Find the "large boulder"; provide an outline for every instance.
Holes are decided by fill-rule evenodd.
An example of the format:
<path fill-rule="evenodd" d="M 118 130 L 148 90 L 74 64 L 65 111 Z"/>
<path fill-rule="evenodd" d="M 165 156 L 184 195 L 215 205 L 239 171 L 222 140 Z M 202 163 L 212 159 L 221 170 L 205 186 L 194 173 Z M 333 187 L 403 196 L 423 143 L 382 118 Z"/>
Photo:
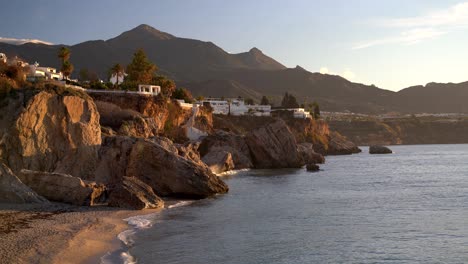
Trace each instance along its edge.
<path fill-rule="evenodd" d="M 203 162 L 210 168 L 212 172 L 217 174 L 232 170 L 235 166 L 232 157 L 231 153 L 228 152 L 221 149 L 218 149 L 210 152 L 202 158 Z"/>
<path fill-rule="evenodd" d="M 325 163 L 325 159 L 324 156 L 320 154 L 315 152 L 314 149 L 313 144 L 309 143 L 299 143 L 297 147 L 298 151 L 302 158 L 305 164 L 313 163 L 314 164 L 321 164 Z"/>
<path fill-rule="evenodd" d="M 304 163 L 297 149 L 297 146 L 295 138 L 284 121 L 282 120 L 278 120 L 275 122 L 249 132 L 246 137 L 246 141 L 252 155 L 253 163 L 255 168 L 298 168 L 303 167 Z"/>
<path fill-rule="evenodd" d="M 100 152 L 100 162 L 96 171 L 96 178 L 104 182 L 111 183 L 120 182 L 124 176 L 135 177 L 152 187 L 156 194 L 162 196 L 178 196 L 200 198 L 211 196 L 218 193 L 224 193 L 228 191 L 228 187 L 224 182 L 211 172 L 207 166 L 202 166 L 190 160 L 178 155 L 178 153 L 168 150 L 167 146 L 163 146 L 157 143 L 153 140 L 137 138 L 133 138 L 117 136 L 118 137 L 105 137 Z"/>
<path fill-rule="evenodd" d="M 30 188 L 22 183 L 20 179 L 4 164 L 0 162 L 0 203 L 40 203 L 47 202 L 47 200 L 39 195 Z"/>
<path fill-rule="evenodd" d="M 139 210 L 144 209 L 153 209 L 160 208 L 164 207 L 164 201 L 156 195 L 153 191 L 151 187 L 134 177 L 123 177 L 122 182 L 113 188 L 110 192 L 108 201 L 108 205 L 112 207 L 117 207 L 135 209 Z"/>
<path fill-rule="evenodd" d="M 370 146 L 369 151 L 370 154 L 391 154 L 393 153 L 392 150 L 387 147 L 378 145 L 372 145 L 374 146 Z"/>
<path fill-rule="evenodd" d="M 320 169 L 319 165 L 318 165 L 314 163 L 311 163 L 306 165 L 306 170 L 310 172 L 316 172 L 320 170 Z"/>
<path fill-rule="evenodd" d="M 91 206 L 103 202 L 105 198 L 105 193 L 106 189 L 104 185 L 98 184 L 94 182 L 83 181 L 82 179 L 67 174 L 42 172 L 26 170 L 22 170 L 18 175 L 22 182 L 37 193 L 51 201 L 61 202 L 81 206 Z"/>
<path fill-rule="evenodd" d="M 329 142 L 327 151 L 326 152 L 327 155 L 348 155 L 358 153 L 362 152 L 361 151 L 354 143 L 350 141 L 345 137 L 338 133 L 333 131 L 330 134 Z"/>
<path fill-rule="evenodd" d="M 61 87 L 49 87 L 44 90 L 37 90 L 25 89 L 16 91 L 16 96 L 9 96 L 0 106 L 0 123 L 0 159 L 3 159 L 13 172 L 17 173 L 22 169 L 26 169 L 38 171 L 57 172 L 70 174 L 80 177 L 86 177 L 92 174 L 97 160 L 97 154 L 101 141 L 101 133 L 99 121 L 99 114 L 92 99 L 83 93 Z"/>
<path fill-rule="evenodd" d="M 213 151 L 217 151 L 221 149 L 227 152 L 231 153 L 235 168 L 235 169 L 239 169 L 252 168 L 253 166 L 252 159 L 249 147 L 246 142 L 245 137 L 228 132 L 219 130 L 214 134 L 204 138 L 199 147 L 198 150 L 201 156 L 203 157 Z"/>

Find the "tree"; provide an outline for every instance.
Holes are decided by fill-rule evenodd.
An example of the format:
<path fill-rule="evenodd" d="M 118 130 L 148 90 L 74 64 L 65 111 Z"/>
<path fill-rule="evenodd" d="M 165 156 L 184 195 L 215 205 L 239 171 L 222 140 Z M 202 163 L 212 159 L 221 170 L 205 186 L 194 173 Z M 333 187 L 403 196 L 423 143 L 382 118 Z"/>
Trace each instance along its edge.
<path fill-rule="evenodd" d="M 90 79 L 90 74 L 88 69 L 86 68 L 82 68 L 81 70 L 80 68 L 79 74 L 79 78 L 81 82 L 89 81 Z"/>
<path fill-rule="evenodd" d="M 174 81 L 170 79 L 165 76 L 161 75 L 154 75 L 151 82 L 152 85 L 158 85 L 161 87 L 161 91 L 162 95 L 163 96 L 167 98 L 171 98 L 173 93 L 176 89 L 176 85 Z"/>
<path fill-rule="evenodd" d="M 297 102 L 296 98 L 292 95 L 286 92 L 282 100 L 281 105 L 284 108 L 299 108 L 299 104 Z"/>
<path fill-rule="evenodd" d="M 71 53 L 70 49 L 66 47 L 61 47 L 59 51 L 58 56 L 61 60 L 62 64 L 66 61 L 68 61 L 70 59 Z"/>
<path fill-rule="evenodd" d="M 67 79 L 68 79 L 72 72 L 73 72 L 74 68 L 74 67 L 67 59 L 62 65 L 62 66 L 61 70 L 66 80 Z"/>
<path fill-rule="evenodd" d="M 315 119 L 319 119 L 320 117 L 320 111 L 319 104 L 316 102 L 314 102 L 313 105 L 313 115 Z"/>
<path fill-rule="evenodd" d="M 143 49 L 139 49 L 135 52 L 131 63 L 127 67 L 127 79 L 138 84 L 149 84 L 152 82 L 154 75 L 157 70 L 156 65 L 149 61 Z"/>
<path fill-rule="evenodd" d="M 260 105 L 270 105 L 270 103 L 267 97 L 265 96 L 263 96 L 261 100 Z"/>
<path fill-rule="evenodd" d="M 175 99 L 183 100 L 188 103 L 192 103 L 193 101 L 193 97 L 191 93 L 191 92 L 184 88 L 179 88 L 175 89 L 174 93 L 172 93 L 172 97 Z"/>
<path fill-rule="evenodd" d="M 116 81 L 115 86 L 118 87 L 119 83 L 119 77 L 122 76 L 122 81 L 124 77 L 124 68 L 121 64 L 117 63 L 111 68 L 110 73 L 111 71 L 111 76 L 116 76 Z"/>
<path fill-rule="evenodd" d="M 245 100 L 245 104 L 248 105 L 254 105 L 254 100 L 252 98 L 248 98 L 246 99 Z"/>
<path fill-rule="evenodd" d="M 62 64 L 61 70 L 66 80 L 70 76 L 73 71 L 74 67 L 73 66 L 70 62 L 69 60 L 71 55 L 71 51 L 66 47 L 61 47 L 59 51 L 58 56 L 61 60 Z"/>

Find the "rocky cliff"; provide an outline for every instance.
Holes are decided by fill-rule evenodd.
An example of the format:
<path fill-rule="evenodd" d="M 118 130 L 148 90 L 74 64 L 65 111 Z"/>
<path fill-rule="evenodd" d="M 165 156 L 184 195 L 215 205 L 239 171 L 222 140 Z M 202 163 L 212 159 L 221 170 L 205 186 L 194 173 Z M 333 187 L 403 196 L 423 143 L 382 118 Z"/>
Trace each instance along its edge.
<path fill-rule="evenodd" d="M 75 91 L 71 91 L 55 86 L 51 86 L 41 90 L 31 89 L 16 90 L 9 96 L 3 99 L 0 109 L 0 158 L 15 172 L 25 169 L 40 171 L 69 173 L 78 177 L 87 177 L 93 174 L 94 167 L 97 161 L 97 156 L 101 143 L 101 136 L 99 120 L 99 114 L 92 99 L 86 95 Z"/>

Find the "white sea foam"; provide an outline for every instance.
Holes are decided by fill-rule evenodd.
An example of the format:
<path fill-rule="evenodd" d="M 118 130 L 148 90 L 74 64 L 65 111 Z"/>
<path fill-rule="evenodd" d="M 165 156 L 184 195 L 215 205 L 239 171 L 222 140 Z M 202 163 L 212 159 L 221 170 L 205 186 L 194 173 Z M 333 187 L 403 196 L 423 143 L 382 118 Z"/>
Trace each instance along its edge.
<path fill-rule="evenodd" d="M 138 230 L 150 228 L 153 224 L 155 220 L 155 215 L 158 213 L 145 215 L 135 216 L 124 219 L 122 220 L 126 221 L 131 228 L 122 232 L 117 236 L 120 241 L 124 244 L 126 248 L 130 248 L 135 244 L 134 237 Z M 116 252 L 108 253 L 101 258 L 101 264 L 112 264 L 117 262 L 127 264 L 133 264 L 137 263 L 135 258 L 127 251 L 125 249 L 121 249 Z"/>
<path fill-rule="evenodd" d="M 166 208 L 170 209 L 179 207 L 184 206 L 186 206 L 191 204 L 195 201 L 180 201 L 175 204 L 171 205 L 170 205 Z"/>
<path fill-rule="evenodd" d="M 250 171 L 251 170 L 247 168 L 247 169 L 232 170 L 217 174 L 217 176 L 224 176 L 235 175 L 241 173 Z"/>

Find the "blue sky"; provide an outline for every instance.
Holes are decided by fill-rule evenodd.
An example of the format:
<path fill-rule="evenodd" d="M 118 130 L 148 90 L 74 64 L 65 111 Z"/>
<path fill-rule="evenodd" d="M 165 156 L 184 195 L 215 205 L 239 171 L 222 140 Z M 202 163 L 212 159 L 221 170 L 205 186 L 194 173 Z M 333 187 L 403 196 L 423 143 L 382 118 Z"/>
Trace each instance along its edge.
<path fill-rule="evenodd" d="M 38 0 L 32 1 L 16 0 L 3 2 L 0 11 L 0 37 L 38 39 L 58 44 L 74 44 L 91 39 L 108 39 L 136 26 L 144 23 L 177 36 L 211 41 L 229 52 L 236 53 L 255 47 L 289 67 L 301 66 L 315 73 L 319 71 L 342 75 L 352 81 L 373 84 L 385 89 L 398 90 L 414 85 L 425 84 L 429 82 L 459 82 L 468 81 L 468 1 L 402 0 L 381 1 L 369 0 L 282 0 L 240 0 L 232 1 L 210 0 L 151 0 L 132 1 L 110 0 L 83 0 L 79 1 L 65 0 Z"/>

